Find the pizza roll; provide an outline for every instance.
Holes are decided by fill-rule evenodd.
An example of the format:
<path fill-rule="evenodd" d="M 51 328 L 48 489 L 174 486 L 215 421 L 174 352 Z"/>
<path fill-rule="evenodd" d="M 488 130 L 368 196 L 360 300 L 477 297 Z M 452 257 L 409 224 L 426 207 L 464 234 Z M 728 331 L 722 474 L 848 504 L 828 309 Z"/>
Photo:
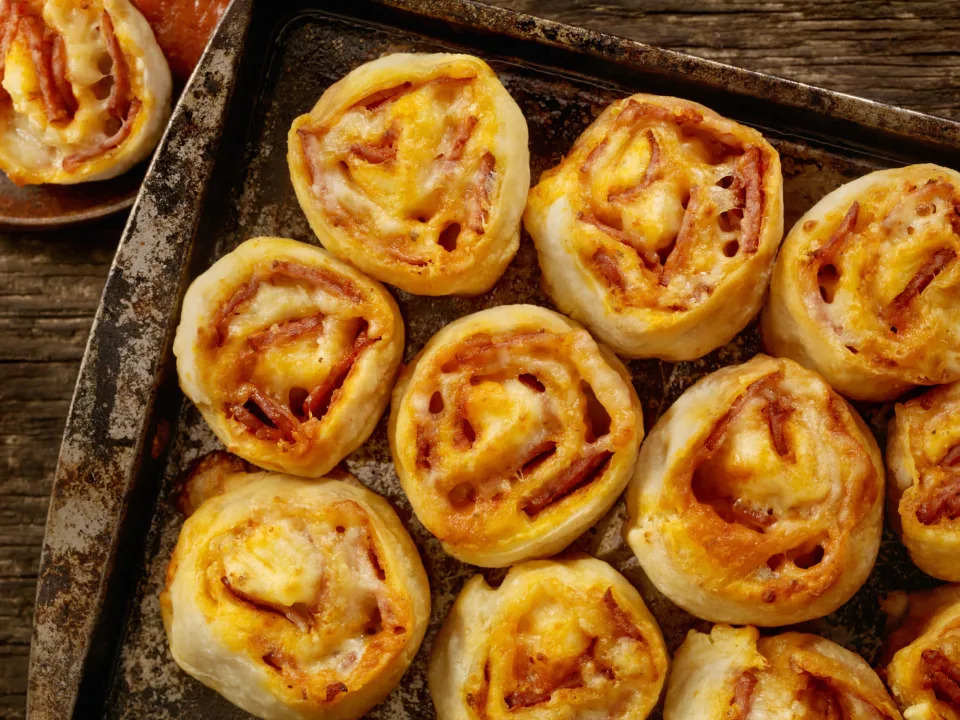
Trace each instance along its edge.
<path fill-rule="evenodd" d="M 360 66 L 326 90 L 312 110 L 294 121 L 288 135 L 288 159 L 292 181 L 302 209 L 324 247 L 378 279 L 412 293 L 425 295 L 476 294 L 490 290 L 518 250 L 520 218 L 529 184 L 528 130 L 522 113 L 489 66 L 476 56 L 450 54 L 391 54 Z"/>
<path fill-rule="evenodd" d="M 674 361 L 698 358 L 729 341 L 759 310 L 783 230 L 782 181 L 778 154 L 758 132 L 722 117 L 704 106 L 681 99 L 639 94 L 613 103 L 589 126 L 560 164 L 545 173 L 529 195 L 524 222 L 536 245 L 546 291 L 561 310 L 582 322 L 601 340 L 625 357 L 657 357 Z"/>
<path fill-rule="evenodd" d="M 763 317 L 764 340 L 771 353 L 791 358 L 821 373 L 836 390 L 852 398 L 863 400 L 891 400 L 913 386 L 948 383 L 960 379 L 960 183 L 960 173 L 928 163 L 874 172 L 840 187 L 822 199 L 797 222 L 786 237 L 773 276 L 769 301 Z"/>
<path fill-rule="evenodd" d="M 884 481 L 882 458 L 874 438 L 856 412 L 817 375 L 791 361 L 759 355 L 747 363 L 715 371 L 687 390 L 660 419 L 641 449 L 627 499 L 626 538 L 651 581 L 676 604 L 696 616 L 716 622 L 778 626 L 825 616 L 847 601 L 865 581 L 876 560 L 881 534 Z"/>
<path fill-rule="evenodd" d="M 493 589 L 479 574 L 466 583 L 435 641 L 429 665 L 428 681 L 438 720 L 578 720 L 582 718 L 618 718 L 644 720 L 658 701 L 669 663 L 660 630 L 636 589 L 609 565 L 592 557 L 551 561 L 530 561 L 511 568 L 500 586 Z"/>
<path fill-rule="evenodd" d="M 765 720 L 802 718 L 806 720 L 902 720 L 899 712 L 880 679 L 863 658 L 833 642 L 812 634 L 792 632 L 761 638 L 755 627 L 734 628 L 727 625 L 715 625 L 709 634 L 691 630 L 675 654 L 666 693 L 664 720 Z"/>
<path fill-rule="evenodd" d="M 415 546 L 387 501 L 356 483 L 329 479 L 307 480 L 270 473 L 254 473 L 232 485 L 228 476 L 226 490 L 205 500 L 185 522 L 168 568 L 166 584 L 159 601 L 172 656 L 183 670 L 245 710 L 261 718 L 289 720 L 344 720 L 357 718 L 383 699 L 396 685 L 418 650 L 431 611 L 428 581 Z"/>
<path fill-rule="evenodd" d="M 889 660 L 886 670 L 887 683 L 906 720 L 960 720 L 960 585 L 944 585 L 934 590 L 914 593 L 894 593 L 886 599 L 886 609 L 890 611 L 895 628 L 890 635 L 887 648 Z"/>
<path fill-rule="evenodd" d="M 937 578 L 960 582 L 960 382 L 931 390 L 903 404 L 897 404 L 889 427 L 887 452 L 889 496 L 894 523 L 913 560 L 921 569 Z"/>
<path fill-rule="evenodd" d="M 403 350 L 404 329 L 396 303 L 382 286 L 316 247 L 282 238 L 256 238 L 240 245 L 195 280 L 186 293 L 174 345 L 180 384 L 228 450 L 261 467 L 308 477 L 322 476 L 369 437 L 386 406 Z"/>
<path fill-rule="evenodd" d="M 495 307 L 459 319 L 439 331 L 402 373 L 394 391 L 389 432 L 392 453 L 399 479 L 421 523 L 443 543 L 445 550 L 464 562 L 489 567 L 505 566 L 532 557 L 544 557 L 560 551 L 607 511 L 628 483 L 643 432 L 640 404 L 625 367 L 608 350 L 601 348 L 581 326 L 549 310 L 529 304 Z"/>
<path fill-rule="evenodd" d="M 126 0 L 0 0 L 0 167 L 16 184 L 67 184 L 112 178 L 149 156 L 160 137 L 170 116 L 171 78 L 168 65 L 145 18 Z"/>

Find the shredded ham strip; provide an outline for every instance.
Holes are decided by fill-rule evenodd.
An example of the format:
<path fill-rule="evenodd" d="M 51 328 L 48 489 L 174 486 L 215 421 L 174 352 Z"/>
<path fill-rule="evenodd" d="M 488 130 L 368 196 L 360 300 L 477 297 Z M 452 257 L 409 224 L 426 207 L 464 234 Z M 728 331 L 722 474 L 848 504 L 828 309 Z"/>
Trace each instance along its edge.
<path fill-rule="evenodd" d="M 960 476 L 950 478 L 945 484 L 938 487 L 920 502 L 916 511 L 916 517 L 921 524 L 928 525 L 935 524 L 943 519 L 955 519 L 960 516 Z"/>
<path fill-rule="evenodd" d="M 833 263 L 846 241 L 854 231 L 858 220 L 860 207 L 858 202 L 854 201 L 830 238 L 823 246 L 815 251 L 812 255 L 813 260 L 820 266 Z"/>
<path fill-rule="evenodd" d="M 902 320 L 910 305 L 948 265 L 956 259 L 958 253 L 952 248 L 944 247 L 935 251 L 909 282 L 904 290 L 894 298 L 891 302 L 882 312 L 883 317 L 892 324 Z"/>
<path fill-rule="evenodd" d="M 399 134 L 395 126 L 391 126 L 376 142 L 352 145 L 350 149 L 350 153 L 359 157 L 366 162 L 372 164 L 380 164 L 395 159 L 397 152 L 395 144 Z"/>
<path fill-rule="evenodd" d="M 751 710 L 754 690 L 758 682 L 757 676 L 748 670 L 740 675 L 734 687 L 733 707 L 737 714 L 732 720 L 746 720 Z"/>
<path fill-rule="evenodd" d="M 465 200 L 466 206 L 466 224 L 473 232 L 479 235 L 484 233 L 489 214 L 495 164 L 495 157 L 488 151 L 482 158 L 477 171 L 475 183 L 467 192 Z"/>
<path fill-rule="evenodd" d="M 921 654 L 921 658 L 923 665 L 922 672 L 925 685 L 933 690 L 937 699 L 951 706 L 956 709 L 960 709 L 960 671 L 944 653 L 936 649 L 924 649 Z"/>
<path fill-rule="evenodd" d="M 567 468 L 551 479 L 526 501 L 522 508 L 524 513 L 531 517 L 535 516 L 551 505 L 569 495 L 581 487 L 594 480 L 608 460 L 612 457 L 613 453 L 609 450 L 595 449 L 573 461 Z"/>
<path fill-rule="evenodd" d="M 648 129 L 644 132 L 650 148 L 650 157 L 643 176 L 639 182 L 633 186 L 619 191 L 608 193 L 607 201 L 615 203 L 633 199 L 657 180 L 661 171 L 661 155 L 660 146 L 652 130 Z"/>
<path fill-rule="evenodd" d="M 718 420 L 695 456 L 693 462 L 694 476 L 698 468 L 714 456 L 723 444 L 733 420 L 741 413 L 749 400 L 758 396 L 765 401 L 762 412 L 767 422 L 772 444 L 779 455 L 786 456 L 790 452 L 788 439 L 784 429 L 786 419 L 793 411 L 784 398 L 777 393 L 777 385 L 784 375 L 780 370 L 753 381 L 736 399 L 725 414 Z M 725 522 L 735 522 L 760 532 L 776 521 L 776 516 L 740 498 L 720 497 L 709 494 L 704 497 L 697 497 L 698 501 L 708 503 Z"/>
<path fill-rule="evenodd" d="M 613 595 L 612 588 L 608 588 L 603 597 L 604 603 L 613 618 L 615 628 L 618 635 L 630 638 L 639 642 L 645 642 L 645 638 L 624 610 L 619 605 Z"/>

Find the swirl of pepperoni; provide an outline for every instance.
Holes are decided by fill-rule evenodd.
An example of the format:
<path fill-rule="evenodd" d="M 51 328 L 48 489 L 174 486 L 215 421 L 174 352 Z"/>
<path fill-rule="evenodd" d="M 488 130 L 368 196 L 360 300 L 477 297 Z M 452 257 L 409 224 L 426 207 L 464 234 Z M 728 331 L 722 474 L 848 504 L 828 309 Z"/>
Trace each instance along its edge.
<path fill-rule="evenodd" d="M 827 195 L 800 219 L 787 236 L 777 262 L 763 324 L 765 344 L 774 354 L 789 357 L 821 373 L 836 390 L 850 397 L 863 400 L 888 400 L 915 386 L 949 383 L 960 378 L 960 172 L 928 164 L 874 172 L 847 184 Z"/>
<path fill-rule="evenodd" d="M 328 250 L 382 281 L 421 295 L 478 294 L 491 288 L 518 250 L 520 217 L 529 183 L 529 158 L 526 120 L 489 65 L 474 56 L 446 54 L 393 54 L 360 66 L 328 89 L 309 113 L 294 120 L 289 134 L 288 163 L 298 199 L 316 235 Z"/>
<path fill-rule="evenodd" d="M 444 545 L 446 551 L 465 562 L 490 567 L 505 566 L 526 558 L 548 556 L 561 550 L 610 508 L 628 481 L 643 432 L 640 404 L 625 368 L 609 351 L 601 348 L 581 326 L 556 313 L 530 304 L 491 308 L 457 320 L 439 331 L 402 373 L 394 392 L 389 432 L 392 452 L 399 479 L 419 519 Z"/>
<path fill-rule="evenodd" d="M 479 574 L 465 584 L 434 644 L 429 666 L 429 685 L 439 720 L 519 720 L 597 718 L 644 720 L 658 700 L 666 675 L 668 660 L 660 630 L 636 589 L 609 565 L 590 557 L 551 561 L 530 561 L 511 568 L 500 587 L 491 588 Z"/>
<path fill-rule="evenodd" d="M 877 674 L 862 657 L 829 640 L 812 634 L 791 632 L 761 638 L 756 627 L 733 628 L 727 625 L 715 625 L 709 634 L 691 630 L 675 655 L 665 697 L 664 720 L 768 720 L 774 718 L 802 718 L 806 720 L 902 720 L 895 704 Z"/>
<path fill-rule="evenodd" d="M 174 345 L 181 387 L 230 451 L 262 467 L 308 477 L 320 477 L 367 439 L 385 409 L 402 354 L 405 333 L 396 303 L 383 287 L 318 248 L 283 238 L 257 238 L 243 243 L 200 276 L 187 291 Z"/>
<path fill-rule="evenodd" d="M 209 464 L 187 484 L 200 483 L 189 495 L 208 494 L 185 522 L 169 564 L 160 606 L 173 658 L 183 670 L 257 717 L 288 720 L 321 718 L 343 720 L 358 718 L 392 691 L 417 652 L 430 614 L 430 593 L 426 575 L 414 544 L 387 501 L 352 480 L 305 480 L 285 475 L 238 472 L 228 461 Z M 202 476 L 217 475 L 213 483 Z"/>
<path fill-rule="evenodd" d="M 893 517 L 900 518 L 895 524 L 913 560 L 922 570 L 940 579 L 960 581 L 960 382 L 938 387 L 895 407 L 895 415 L 889 426 L 887 453 L 889 498 Z"/>
<path fill-rule="evenodd" d="M 523 221 L 535 242 L 547 292 L 560 309 L 579 320 L 620 355 L 681 360 L 695 359 L 729 341 L 758 312 L 782 234 L 783 199 L 779 155 L 758 133 L 693 102 L 667 97 L 636 95 L 613 103 L 586 129 L 560 164 L 545 173 L 530 194 Z"/>
<path fill-rule="evenodd" d="M 884 477 L 882 457 L 875 441 L 858 414 L 817 375 L 793 362 L 759 355 L 745 364 L 721 369 L 690 387 L 659 420 L 642 447 L 628 495 L 626 537 L 651 581 L 675 603 L 698 617 L 717 622 L 778 626 L 825 616 L 847 601 L 865 581 L 876 559 L 881 534 Z"/>
<path fill-rule="evenodd" d="M 170 115 L 171 79 L 168 65 L 145 18 L 126 0 L 0 0 L 0 168 L 17 184 L 57 183 L 66 184 L 111 178 L 122 173 L 150 155 Z"/>

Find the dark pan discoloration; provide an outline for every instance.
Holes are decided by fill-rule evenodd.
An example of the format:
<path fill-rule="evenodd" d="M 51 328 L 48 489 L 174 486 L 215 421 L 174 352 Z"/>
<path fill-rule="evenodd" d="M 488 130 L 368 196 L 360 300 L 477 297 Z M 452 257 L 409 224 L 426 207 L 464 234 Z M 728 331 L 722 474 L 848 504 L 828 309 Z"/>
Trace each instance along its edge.
<path fill-rule="evenodd" d="M 699 101 L 764 130 L 782 154 L 788 226 L 826 191 L 877 167 L 924 160 L 960 165 L 960 125 L 713 64 L 614 38 L 456 0 L 393 0 L 383 4 L 358 0 L 349 9 L 357 18 L 335 17 L 315 10 L 278 17 L 278 3 L 259 3 L 218 154 L 215 142 L 218 130 L 194 103 L 179 114 L 157 164 L 193 160 L 191 167 L 166 166 L 152 176 L 122 242 L 84 366 L 61 457 L 42 570 L 31 681 L 31 715 L 37 718 L 66 717 L 85 657 L 90 669 L 80 690 L 82 707 L 113 718 L 247 717 L 177 669 L 168 654 L 156 597 L 182 520 L 176 509 L 176 478 L 192 460 L 219 446 L 195 410 L 170 391 L 173 381 L 169 344 L 184 281 L 250 236 L 279 235 L 316 242 L 289 186 L 285 135 L 292 119 L 312 106 L 324 89 L 356 66 L 387 52 L 461 50 L 481 55 L 493 65 L 529 120 L 533 179 L 556 162 L 607 103 L 635 91 L 668 92 Z M 421 549 L 433 591 L 433 617 L 423 648 L 399 688 L 368 717 L 393 720 L 434 717 L 425 680 L 425 664 L 434 635 L 464 580 L 477 571 L 449 558 L 416 520 L 400 488 L 390 460 L 384 418 L 369 441 L 345 462 L 351 473 L 393 503 Z M 535 251 L 524 233 L 518 255 L 492 291 L 477 298 L 424 298 L 394 290 L 407 326 L 407 360 L 441 327 L 456 317 L 487 307 L 516 301 L 550 305 L 540 288 Z M 803 625 L 875 659 L 883 626 L 877 600 L 885 591 L 928 585 L 896 540 L 886 536 L 878 567 L 857 597 L 830 617 Z M 691 382 L 720 367 L 748 359 L 760 348 L 756 321 L 730 344 L 693 363 L 630 362 L 648 428 Z M 573 545 L 612 563 L 640 588 L 673 650 L 691 626 L 706 626 L 677 609 L 651 586 L 619 534 L 625 513 L 622 502 Z M 99 632 L 90 634 L 104 594 L 100 569 L 109 566 L 119 527 L 129 541 L 130 572 L 116 575 L 115 594 Z M 226 54 L 187 91 L 223 103 L 232 86 Z M 170 420 L 169 450 L 150 460 L 154 422 Z M 881 433 L 892 407 L 860 406 L 874 429 Z M 220 40 L 225 51 L 238 46 L 243 5 L 233 7 L 234 36 Z M 192 197 L 209 187 L 194 244 Z M 412 18 L 396 7 L 424 13 L 411 34 Z M 120 632 L 123 643 L 114 668 L 109 661 Z M 217 155 L 217 165 L 208 184 L 204 164 Z"/>

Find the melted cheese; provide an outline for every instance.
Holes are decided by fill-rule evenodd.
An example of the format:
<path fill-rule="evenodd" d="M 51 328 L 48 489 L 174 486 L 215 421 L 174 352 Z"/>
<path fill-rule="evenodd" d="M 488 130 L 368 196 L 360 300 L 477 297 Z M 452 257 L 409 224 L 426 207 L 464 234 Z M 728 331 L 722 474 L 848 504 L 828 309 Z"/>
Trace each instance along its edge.
<path fill-rule="evenodd" d="M 170 114 L 171 80 L 168 66 L 147 22 L 127 0 L 103 0 L 80 3 L 70 0 L 46 0 L 33 6 L 23 0 L 13 0 L 7 18 L 0 18 L 0 34 L 21 16 L 37 17 L 47 33 L 63 44 L 65 55 L 64 78 L 76 103 L 66 119 L 52 119 L 45 105 L 36 57 L 31 53 L 29 34 L 21 28 L 12 38 L 1 66 L 0 82 L 0 166 L 14 182 L 66 184 L 105 179 L 119 175 L 149 155 L 160 136 Z M 130 86 L 125 100 L 133 106 L 127 117 L 119 116 L 111 107 L 111 94 L 119 76 L 110 54 L 103 15 L 108 15 L 126 67 L 123 75 Z M 129 121 L 130 127 L 121 132 L 121 127 Z"/>
<path fill-rule="evenodd" d="M 315 247 L 283 238 L 261 238 L 247 241 L 200 276 L 187 291 L 174 346 L 181 386 L 229 450 L 261 466 L 305 476 L 323 475 L 367 438 L 389 401 L 389 390 L 401 359 L 405 333 L 396 303 L 383 287 Z M 246 417 L 245 412 L 267 412 L 253 393 L 258 392 L 285 417 L 292 428 L 284 429 L 276 421 Z M 315 394 L 318 398 L 315 408 L 307 412 L 305 402 Z"/>
<path fill-rule="evenodd" d="M 732 338 L 758 309 L 782 232 L 782 193 L 778 154 L 758 133 L 717 115 L 701 105 L 674 98 L 638 95 L 611 104 L 581 136 L 560 164 L 546 172 L 530 193 L 523 222 L 535 241 L 547 292 L 560 308 L 579 320 L 623 356 L 695 359 Z"/>
<path fill-rule="evenodd" d="M 325 92 L 311 112 L 296 119 L 290 129 L 288 155 L 292 178 L 300 203 L 320 241 L 334 254 L 346 258 L 372 276 L 412 292 L 431 295 L 456 293 L 475 294 L 489 289 L 515 254 L 519 240 L 519 220 L 529 179 L 526 123 L 519 109 L 486 63 L 472 56 L 444 54 L 427 55 L 391 54 L 356 69 Z"/>
<path fill-rule="evenodd" d="M 905 720 L 960 720 L 960 705 L 951 700 L 950 676 L 956 677 L 960 666 L 960 588 L 956 584 L 943 586 L 931 591 L 909 594 L 907 612 L 888 641 L 889 651 L 894 652 L 886 669 L 888 684 L 901 709 Z M 928 659 L 931 653 L 939 656 L 939 661 L 949 664 L 946 668 L 931 668 Z M 939 674 L 946 686 L 932 683 L 931 676 Z"/>
<path fill-rule="evenodd" d="M 665 699 L 664 720 L 727 720 L 734 717 L 740 720 L 830 720 L 839 716 L 849 720 L 899 720 L 897 709 L 877 675 L 862 658 L 834 643 L 814 635 L 793 632 L 761 638 L 755 627 L 734 628 L 716 624 L 708 634 L 691 630 L 676 652 Z"/>
<path fill-rule="evenodd" d="M 888 435 L 887 457 L 891 501 L 896 506 L 899 517 L 897 528 L 914 562 L 927 573 L 944 580 L 959 581 L 960 574 L 960 520 L 950 508 L 950 499 L 960 494 L 960 460 L 950 462 L 960 445 L 960 382 L 931 390 L 896 407 Z"/>
<path fill-rule="evenodd" d="M 778 260 L 763 321 L 765 343 L 775 354 L 791 357 L 822 373 L 836 390 L 856 399 L 879 400 L 893 399 L 912 386 L 948 383 L 960 378 L 960 309 L 956 301 L 960 272 L 960 173 L 933 165 L 917 165 L 871 173 L 833 191 L 807 212 L 788 234 Z"/>
<path fill-rule="evenodd" d="M 667 655 L 659 629 L 636 590 L 609 566 L 591 557 L 559 561 L 531 562 L 512 567 L 500 587 L 492 589 L 477 575 L 463 589 L 435 642 L 429 668 L 429 685 L 439 720 L 485 720 L 552 718 L 560 720 L 645 718 L 656 703 L 666 675 Z"/>
<path fill-rule="evenodd" d="M 883 464 L 875 441 L 854 411 L 816 375 L 787 360 L 758 356 L 748 363 L 714 372 L 687 390 L 658 422 L 641 449 L 627 502 L 630 518 L 624 533 L 651 581 L 674 602 L 695 615 L 712 621 L 777 626 L 827 615 L 852 596 L 868 576 L 877 554 L 882 526 Z"/>
<path fill-rule="evenodd" d="M 399 478 L 419 519 L 458 559 L 485 566 L 502 566 L 519 560 L 558 552 L 608 509 L 626 484 L 643 431 L 639 402 L 624 366 L 609 353 L 600 349 L 585 330 L 560 315 L 536 306 L 516 305 L 481 311 L 448 325 L 429 341 L 415 362 L 404 370 L 394 391 L 390 427 L 391 447 Z"/>
<path fill-rule="evenodd" d="M 357 718 L 391 691 L 417 651 L 429 616 L 429 587 L 413 543 L 386 502 L 357 484 L 328 480 L 307 481 L 261 472 L 204 501 L 185 524 L 172 559 L 160 605 L 174 658 L 183 669 L 246 710 L 264 718 Z"/>

